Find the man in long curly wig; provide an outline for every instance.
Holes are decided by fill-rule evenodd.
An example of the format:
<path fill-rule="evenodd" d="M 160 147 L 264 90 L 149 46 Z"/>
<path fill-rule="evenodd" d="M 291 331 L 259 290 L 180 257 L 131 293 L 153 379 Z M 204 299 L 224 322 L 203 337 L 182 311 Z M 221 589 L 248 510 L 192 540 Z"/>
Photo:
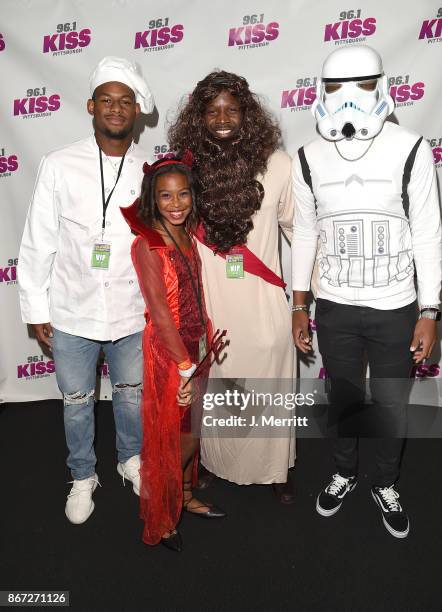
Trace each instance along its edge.
<path fill-rule="evenodd" d="M 252 216 L 260 209 L 264 193 L 262 185 L 256 177 L 265 173 L 269 157 L 278 147 L 280 136 L 279 128 L 251 92 L 245 79 L 234 74 L 222 71 L 212 73 L 197 84 L 189 102 L 182 111 L 177 121 L 169 133 L 171 148 L 190 149 L 196 158 L 196 174 L 199 185 L 199 209 L 206 231 L 207 239 L 222 252 L 235 245 L 245 243 L 253 225 Z M 218 95 L 228 92 L 226 115 L 220 120 L 212 106 Z"/>
<path fill-rule="evenodd" d="M 171 149 L 182 152 L 188 149 L 193 152 L 198 206 L 201 219 L 199 251 L 203 262 L 203 280 L 208 310 L 216 328 L 227 329 L 230 342 L 222 362 L 213 364 L 211 374 L 213 378 L 232 379 L 238 383 L 238 379 L 291 379 L 293 372 L 293 351 L 290 316 L 282 281 L 278 247 L 280 226 L 290 238 L 293 215 L 293 202 L 291 188 L 291 158 L 279 148 L 281 137 L 280 129 L 243 77 L 223 71 L 214 71 L 199 82 L 168 132 Z M 294 500 L 291 484 L 287 479 L 288 469 L 294 465 L 294 432 L 288 427 L 279 437 L 235 437 L 228 438 L 202 434 L 201 458 L 204 466 L 218 476 L 240 484 L 275 484 L 275 491 L 282 502 L 290 503 Z"/>

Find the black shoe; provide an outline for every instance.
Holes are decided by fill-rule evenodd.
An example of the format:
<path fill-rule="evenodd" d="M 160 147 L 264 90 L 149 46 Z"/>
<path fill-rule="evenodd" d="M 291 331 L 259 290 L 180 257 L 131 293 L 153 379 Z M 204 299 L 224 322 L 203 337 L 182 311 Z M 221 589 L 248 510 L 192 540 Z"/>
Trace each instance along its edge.
<path fill-rule="evenodd" d="M 189 498 L 183 501 L 183 509 L 190 514 L 203 518 L 208 519 L 223 518 L 227 515 L 223 510 L 213 504 L 206 502 L 201 501 L 199 505 L 194 506 L 193 508 L 189 508 L 189 505 L 192 500 L 196 498 L 191 494 Z M 183 481 L 183 492 L 188 492 L 192 493 L 191 481 Z M 198 510 L 205 507 L 209 509 L 204 512 L 199 512 Z"/>
<path fill-rule="evenodd" d="M 165 538 L 161 538 L 161 544 L 167 548 L 175 552 L 181 552 L 183 548 L 183 544 L 182 539 L 180 533 L 176 530 L 174 530 L 169 537 Z"/>
<path fill-rule="evenodd" d="M 356 476 L 344 477 L 338 474 L 334 474 L 331 481 L 319 494 L 317 498 L 316 507 L 317 512 L 322 516 L 327 517 L 331 516 L 337 512 L 340 508 L 346 495 L 354 489 L 357 483 Z"/>
<path fill-rule="evenodd" d="M 188 513 L 202 518 L 209 519 L 223 518 L 227 516 L 225 512 L 221 509 L 215 505 L 207 502 L 201 502 L 201 504 L 192 508 L 187 507 L 193 498 L 192 496 L 190 499 L 183 504 L 183 509 Z M 200 512 L 198 508 L 204 508 L 205 506 L 209 509 L 204 512 Z"/>
<path fill-rule="evenodd" d="M 203 466 L 201 464 L 198 477 L 198 482 L 195 488 L 200 489 L 205 489 L 209 487 L 213 481 L 217 478 L 216 475 L 209 471 Z"/>
<path fill-rule="evenodd" d="M 402 508 L 398 500 L 399 495 L 392 486 L 388 487 L 372 487 L 371 491 L 373 498 L 381 510 L 384 526 L 390 534 L 397 538 L 406 538 L 409 532 L 409 520 L 407 515 Z"/>
<path fill-rule="evenodd" d="M 284 483 L 276 483 L 272 484 L 273 491 L 280 503 L 289 505 L 295 502 L 295 493 L 293 483 L 290 477 L 290 472 L 287 475 L 287 481 Z"/>

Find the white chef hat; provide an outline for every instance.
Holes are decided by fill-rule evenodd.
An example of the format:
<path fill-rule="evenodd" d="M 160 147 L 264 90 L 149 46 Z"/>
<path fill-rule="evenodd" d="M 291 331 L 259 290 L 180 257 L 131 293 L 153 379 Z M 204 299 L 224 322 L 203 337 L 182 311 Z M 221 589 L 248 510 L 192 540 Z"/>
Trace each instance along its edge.
<path fill-rule="evenodd" d="M 118 82 L 123 83 L 133 90 L 136 97 L 136 101 L 140 106 L 141 112 L 147 114 L 151 113 L 154 107 L 154 101 L 153 96 L 147 83 L 138 71 L 135 63 L 119 57 L 107 56 L 101 60 L 91 75 L 89 83 L 91 97 L 97 87 L 104 83 L 111 82 Z"/>

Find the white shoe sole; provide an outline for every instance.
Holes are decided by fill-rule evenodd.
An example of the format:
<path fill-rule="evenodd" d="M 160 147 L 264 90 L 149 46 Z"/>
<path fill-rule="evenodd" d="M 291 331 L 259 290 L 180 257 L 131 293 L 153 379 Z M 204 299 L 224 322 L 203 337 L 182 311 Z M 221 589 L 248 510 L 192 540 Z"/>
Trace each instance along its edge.
<path fill-rule="evenodd" d="M 409 533 L 409 526 L 408 524 L 407 530 L 403 532 L 399 532 L 395 530 L 389 525 L 384 516 L 383 513 L 382 513 L 382 517 L 383 523 L 387 531 L 394 537 L 401 539 L 407 537 Z M 381 510 L 381 513 L 382 509 L 376 497 L 373 493 L 371 490 L 371 492 L 372 496 L 377 505 Z"/>
<path fill-rule="evenodd" d="M 327 510 L 321 507 L 319 503 L 319 493 L 316 503 L 316 510 L 321 516 L 325 517 L 329 517 L 337 513 L 340 508 L 342 504 L 342 502 L 336 507 L 330 510 Z"/>
<path fill-rule="evenodd" d="M 67 510 L 65 505 L 65 514 L 68 520 L 73 524 L 83 524 L 90 517 L 94 510 L 95 506 L 95 505 L 92 499 L 91 500 L 91 505 L 88 514 L 82 520 L 76 521 L 72 520 L 69 516 Z M 97 483 L 95 482 L 92 489 L 92 495 L 95 490 L 97 486 Z"/>
<path fill-rule="evenodd" d="M 67 518 L 71 524 L 75 524 L 77 525 L 82 524 L 87 521 L 89 517 L 90 517 L 94 510 L 95 506 L 94 502 L 92 500 L 90 510 L 86 517 L 83 520 L 75 521 L 70 518 L 65 507 L 65 514 Z"/>
<path fill-rule="evenodd" d="M 322 492 L 318 495 L 316 502 L 316 510 L 321 516 L 325 517 L 329 517 L 337 513 L 342 505 L 344 498 L 338 506 L 330 510 L 325 509 L 320 506 L 319 502 L 319 498 Z M 346 495 L 347 495 L 353 491 L 357 484 L 357 482 L 355 482 L 351 487 Z"/>
<path fill-rule="evenodd" d="M 136 486 L 136 485 L 125 473 L 121 463 L 117 463 L 117 471 L 123 479 L 123 484 L 125 480 L 126 480 L 132 483 L 133 485 L 133 489 L 134 493 L 138 496 L 140 496 L 140 492 L 139 487 Z"/>

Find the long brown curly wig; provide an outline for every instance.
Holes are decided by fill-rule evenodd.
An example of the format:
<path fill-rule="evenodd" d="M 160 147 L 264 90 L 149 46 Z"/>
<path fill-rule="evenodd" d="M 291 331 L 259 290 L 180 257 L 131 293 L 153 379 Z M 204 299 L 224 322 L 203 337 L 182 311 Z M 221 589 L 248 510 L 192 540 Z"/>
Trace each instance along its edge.
<path fill-rule="evenodd" d="M 181 154 L 187 149 L 191 150 L 195 158 L 194 173 L 196 181 L 198 210 L 205 228 L 207 241 L 215 246 L 218 251 L 225 252 L 233 246 L 246 243 L 247 237 L 253 226 L 252 216 L 260 208 L 264 193 L 263 185 L 255 178 L 266 171 L 268 158 L 278 147 L 281 137 L 280 129 L 269 113 L 264 109 L 256 95 L 251 92 L 247 82 L 243 77 L 224 71 L 214 71 L 197 84 L 188 102 L 180 111 L 176 120 L 169 129 L 168 137 L 171 149 Z M 207 104 L 226 90 L 239 101 L 242 112 L 242 122 L 238 135 L 230 141 L 216 141 L 210 134 L 205 125 L 204 114 Z"/>

